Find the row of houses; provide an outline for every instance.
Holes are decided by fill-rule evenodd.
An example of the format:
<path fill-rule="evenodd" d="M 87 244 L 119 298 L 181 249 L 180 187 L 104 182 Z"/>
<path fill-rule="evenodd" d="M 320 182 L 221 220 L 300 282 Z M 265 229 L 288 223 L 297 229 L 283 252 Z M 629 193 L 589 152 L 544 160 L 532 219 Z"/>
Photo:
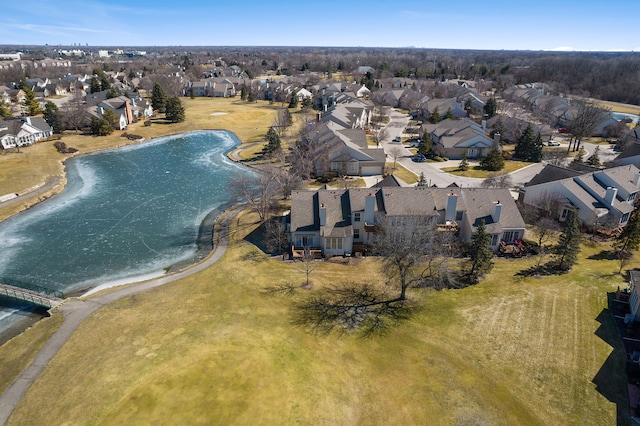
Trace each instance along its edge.
<path fill-rule="evenodd" d="M 481 223 L 485 224 L 492 249 L 496 251 L 501 243 L 516 243 L 524 237 L 525 224 L 508 189 L 411 187 L 383 187 L 375 188 L 354 188 L 343 190 L 322 189 L 315 191 L 294 191 L 291 198 L 291 209 L 287 219 L 289 240 L 295 252 L 306 249 L 317 250 L 326 255 L 348 255 L 366 251 L 366 247 L 374 241 L 376 225 L 392 226 L 409 229 L 414 226 L 422 226 L 442 232 L 452 232 L 460 241 L 467 242 Z"/>
<path fill-rule="evenodd" d="M 20 120 L 12 120 L 4 121 L 0 120 L 0 145 L 2 149 L 7 149 L 28 146 L 32 145 L 41 140 L 49 138 L 53 136 L 53 129 L 49 126 L 45 120 L 39 117 L 26 117 Z"/>

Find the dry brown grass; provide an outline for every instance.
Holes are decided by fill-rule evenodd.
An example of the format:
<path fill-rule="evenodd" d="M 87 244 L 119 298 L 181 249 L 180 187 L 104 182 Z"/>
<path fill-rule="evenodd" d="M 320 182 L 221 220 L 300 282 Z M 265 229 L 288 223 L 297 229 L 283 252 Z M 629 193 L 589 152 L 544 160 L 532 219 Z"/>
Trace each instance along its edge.
<path fill-rule="evenodd" d="M 378 261 L 369 257 L 351 266 L 320 262 L 312 274 L 314 290 L 299 290 L 293 298 L 268 294 L 269 287 L 282 282 L 303 283 L 304 271 L 295 264 L 270 259 L 245 239 L 254 229 L 255 216 L 242 214 L 234 221 L 233 244 L 220 264 L 183 280 L 106 306 L 87 320 L 60 351 L 17 408 L 8 424 L 31 424 L 35 421 L 72 424 L 228 423 L 241 424 L 462 424 L 466 421 L 503 425 L 613 424 L 616 420 L 616 402 L 627 395 L 621 382 L 618 394 L 601 394 L 593 382 L 607 363 L 612 349 L 603 339 L 614 336 L 598 322 L 606 305 L 606 294 L 622 282 L 614 272 L 616 264 L 585 258 L 600 249 L 583 245 L 584 254 L 574 271 L 561 277 L 519 278 L 514 273 L 531 265 L 534 260 L 497 259 L 495 269 L 482 284 L 461 290 L 439 291 L 413 290 L 410 297 L 422 310 L 384 335 L 368 339 L 350 335 L 314 335 L 289 323 L 291 303 L 323 286 L 347 280 L 382 282 Z M 624 372 L 623 360 L 614 372 Z M 621 377 L 609 376 L 613 383 Z"/>

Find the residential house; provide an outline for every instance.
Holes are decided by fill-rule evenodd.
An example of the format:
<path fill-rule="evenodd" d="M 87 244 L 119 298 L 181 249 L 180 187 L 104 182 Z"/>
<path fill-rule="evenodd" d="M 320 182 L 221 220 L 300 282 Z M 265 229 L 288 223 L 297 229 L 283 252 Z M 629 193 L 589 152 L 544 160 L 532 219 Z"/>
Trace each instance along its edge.
<path fill-rule="evenodd" d="M 474 122 L 472 119 L 466 119 L 456 120 L 447 119 L 435 124 L 424 124 L 421 133 L 428 132 L 431 138 L 433 151 L 439 155 L 451 159 L 462 159 L 465 155 L 469 158 L 480 158 L 484 157 L 495 147 L 500 149 L 499 142 L 499 134 L 495 141 L 486 135 L 486 129 Z"/>
<path fill-rule="evenodd" d="M 373 110 L 369 105 L 361 102 L 348 102 L 350 103 L 337 104 L 323 114 L 321 121 L 325 123 L 330 122 L 334 122 L 344 128 L 353 128 L 364 129 L 369 125 Z"/>
<path fill-rule="evenodd" d="M 102 118 L 106 110 L 110 110 L 113 111 L 118 122 L 117 129 L 120 130 L 125 130 L 129 124 L 134 123 L 134 117 L 130 99 L 124 96 L 118 96 L 120 97 L 101 100 L 96 104 L 87 108 L 87 112 L 91 117 Z"/>
<path fill-rule="evenodd" d="M 315 141 L 316 150 L 314 168 L 317 176 L 363 176 L 382 175 L 384 168 L 386 156 L 383 149 L 373 149 L 368 147 L 364 130 L 360 129 L 344 128 L 333 122 L 312 124 L 312 137 Z"/>
<path fill-rule="evenodd" d="M 590 227 L 601 226 L 614 227 L 626 225 L 630 215 L 634 208 L 634 204 L 640 190 L 640 169 L 633 165 L 626 165 L 584 173 L 555 166 L 548 165 L 521 190 L 520 199 L 523 203 L 536 207 L 553 204 L 557 206 L 557 214 L 560 221 L 565 219 L 569 209 L 575 208 L 582 223 Z"/>
<path fill-rule="evenodd" d="M 375 238 L 375 226 L 384 223 L 401 227 L 416 223 L 442 231 L 454 232 L 461 241 L 467 242 L 480 224 L 484 222 L 493 250 L 498 250 L 501 241 L 508 243 L 515 242 L 524 237 L 525 224 L 508 189 L 403 187 L 384 186 L 379 188 L 354 188 L 343 190 L 294 191 L 291 198 L 292 202 L 288 226 L 289 240 L 295 251 L 307 248 L 319 250 L 325 255 L 347 255 L 364 250 Z"/>
<path fill-rule="evenodd" d="M 467 112 L 465 109 L 463 101 L 460 101 L 456 98 L 448 98 L 446 99 L 429 99 L 426 104 L 428 114 L 433 114 L 437 110 L 441 118 L 444 118 L 447 114 L 449 110 L 454 118 L 463 118 L 468 116 Z"/>
<path fill-rule="evenodd" d="M 615 166 L 629 165 L 630 164 L 640 168 L 640 140 L 637 142 L 628 144 L 625 148 L 612 162 Z M 640 131 L 640 127 L 635 129 Z"/>
<path fill-rule="evenodd" d="M 629 290 L 630 296 L 629 300 L 630 314 L 633 316 L 633 320 L 637 322 L 640 321 L 640 270 L 632 270 L 628 272 L 630 277 L 629 286 Z"/>
<path fill-rule="evenodd" d="M 0 143 L 4 149 L 27 146 L 32 145 L 39 141 L 53 136 L 53 130 L 43 118 L 37 117 L 25 117 L 20 120 L 12 120 L 0 122 Z"/>

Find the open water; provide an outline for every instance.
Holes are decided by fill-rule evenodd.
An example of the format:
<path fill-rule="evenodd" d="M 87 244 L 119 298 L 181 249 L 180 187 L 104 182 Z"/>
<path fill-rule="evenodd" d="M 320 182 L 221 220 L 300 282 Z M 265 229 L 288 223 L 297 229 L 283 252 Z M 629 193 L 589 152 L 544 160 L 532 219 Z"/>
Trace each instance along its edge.
<path fill-rule="evenodd" d="M 249 169 L 230 161 L 225 154 L 239 143 L 233 134 L 223 131 L 198 131 L 154 140 L 138 145 L 76 157 L 67 161 L 66 168 L 68 183 L 62 193 L 20 214 L 0 223 L 0 276 L 57 289 L 67 294 L 77 293 L 116 282 L 131 282 L 162 275 L 173 265 L 195 261 L 198 256 L 196 242 L 201 221 L 213 211 L 221 212 L 231 204 L 230 182 L 242 173 L 252 173 Z M 28 312 L 28 306 L 8 305 L 4 299 L 0 308 L 0 332 Z"/>

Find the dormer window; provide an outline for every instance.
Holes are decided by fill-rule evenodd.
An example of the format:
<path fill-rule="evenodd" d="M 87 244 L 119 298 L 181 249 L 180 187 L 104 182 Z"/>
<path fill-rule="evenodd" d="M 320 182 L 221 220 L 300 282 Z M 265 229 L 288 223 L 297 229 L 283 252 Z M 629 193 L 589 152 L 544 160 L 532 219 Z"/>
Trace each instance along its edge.
<path fill-rule="evenodd" d="M 361 213 L 359 212 L 355 212 L 354 215 L 354 222 L 360 222 L 361 220 Z"/>

